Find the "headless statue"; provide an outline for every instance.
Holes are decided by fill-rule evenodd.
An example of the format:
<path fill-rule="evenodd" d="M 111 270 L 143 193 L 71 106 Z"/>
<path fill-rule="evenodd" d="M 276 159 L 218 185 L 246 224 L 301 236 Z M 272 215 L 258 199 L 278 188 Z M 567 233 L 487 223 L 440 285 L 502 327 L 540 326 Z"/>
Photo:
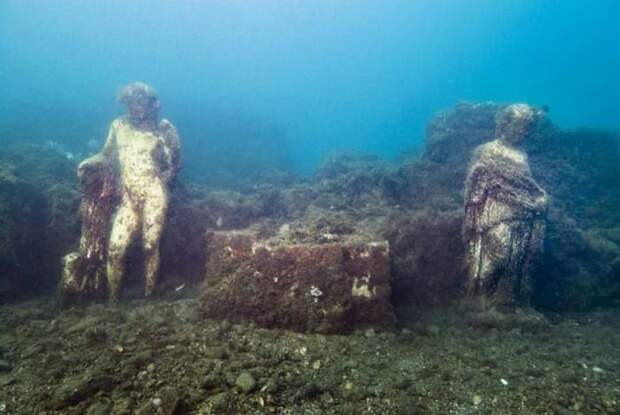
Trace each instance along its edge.
<path fill-rule="evenodd" d="M 465 203 L 464 239 L 467 245 L 467 255 L 468 275 L 467 288 L 469 296 L 479 300 L 484 308 L 496 306 L 509 309 L 529 303 L 533 288 L 532 269 L 541 253 L 545 229 L 545 219 L 548 201 L 547 194 L 532 177 L 526 152 L 519 146 L 528 138 L 541 113 L 526 104 L 516 104 L 508 107 L 499 115 L 495 140 L 479 146 L 475 151 L 466 180 Z"/>
<path fill-rule="evenodd" d="M 84 302 L 103 297 L 107 296 L 112 301 L 118 300 L 122 286 L 128 249 L 137 236 L 141 237 L 144 261 L 145 295 L 149 296 L 153 292 L 157 279 L 160 261 L 159 252 L 161 237 L 165 226 L 169 195 L 169 187 L 180 167 L 180 144 L 177 132 L 173 125 L 167 120 L 158 121 L 160 103 L 154 90 L 148 85 L 138 82 L 126 86 L 121 92 L 119 99 L 128 109 L 128 115 L 112 122 L 104 148 L 100 153 L 83 161 L 78 168 L 83 196 L 81 208 L 82 234 L 79 251 L 66 256 L 60 290 L 61 303 Z"/>

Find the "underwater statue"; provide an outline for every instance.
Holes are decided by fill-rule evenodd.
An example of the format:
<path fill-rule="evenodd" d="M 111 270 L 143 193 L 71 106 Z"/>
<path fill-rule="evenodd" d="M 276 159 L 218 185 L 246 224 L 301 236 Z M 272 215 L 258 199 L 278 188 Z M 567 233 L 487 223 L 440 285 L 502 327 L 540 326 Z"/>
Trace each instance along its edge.
<path fill-rule="evenodd" d="M 159 250 L 161 237 L 165 226 L 169 197 L 169 188 L 180 167 L 180 141 L 175 127 L 166 119 L 159 121 L 160 102 L 154 89 L 143 83 L 137 82 L 128 85 L 121 90 L 119 101 L 127 107 L 128 114 L 112 122 L 105 145 L 101 152 L 81 162 L 78 168 L 82 198 L 80 210 L 82 222 L 82 232 L 79 251 L 65 256 L 63 273 L 60 285 L 60 304 L 86 302 L 107 297 L 112 301 L 118 300 L 123 280 L 128 249 L 137 236 L 141 237 L 144 262 L 145 292 L 146 297 L 152 293 L 156 283 L 160 264 Z"/>
<path fill-rule="evenodd" d="M 466 246 L 468 277 L 467 286 L 469 297 L 479 301 L 483 308 L 497 307 L 507 309 L 529 304 L 533 288 L 532 269 L 541 254 L 545 229 L 548 198 L 546 193 L 532 177 L 527 155 L 521 146 L 531 133 L 543 113 L 523 103 L 507 106 L 499 115 L 494 140 L 479 146 L 475 151 L 466 180 L 465 199 L 464 239 Z"/>

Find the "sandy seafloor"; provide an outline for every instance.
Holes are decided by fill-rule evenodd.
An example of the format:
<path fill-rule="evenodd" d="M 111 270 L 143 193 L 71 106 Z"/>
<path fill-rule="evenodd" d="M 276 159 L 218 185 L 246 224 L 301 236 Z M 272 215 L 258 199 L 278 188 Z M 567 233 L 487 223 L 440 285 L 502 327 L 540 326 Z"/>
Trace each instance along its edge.
<path fill-rule="evenodd" d="M 506 328 L 473 327 L 460 309 L 400 310 L 399 325 L 386 333 L 368 329 L 349 335 L 304 335 L 287 331 L 262 329 L 253 325 L 201 319 L 197 296 L 189 292 L 174 298 L 147 301 L 133 300 L 116 306 L 96 305 L 59 311 L 50 298 L 0 307 L 0 414 L 425 414 L 620 414 L 620 311 L 612 310 L 548 317 L 549 324 Z"/>

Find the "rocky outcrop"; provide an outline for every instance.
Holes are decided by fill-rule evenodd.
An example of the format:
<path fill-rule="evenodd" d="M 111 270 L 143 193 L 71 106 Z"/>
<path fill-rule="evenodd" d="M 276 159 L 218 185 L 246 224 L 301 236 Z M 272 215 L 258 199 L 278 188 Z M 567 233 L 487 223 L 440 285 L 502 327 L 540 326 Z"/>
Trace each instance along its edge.
<path fill-rule="evenodd" d="M 47 146 L 24 145 L 0 152 L 0 303 L 12 301 L 41 293 L 55 286 L 61 269 L 60 259 L 74 242 L 79 232 L 78 210 L 79 202 L 79 195 L 75 188 L 75 164 L 64 155 Z"/>

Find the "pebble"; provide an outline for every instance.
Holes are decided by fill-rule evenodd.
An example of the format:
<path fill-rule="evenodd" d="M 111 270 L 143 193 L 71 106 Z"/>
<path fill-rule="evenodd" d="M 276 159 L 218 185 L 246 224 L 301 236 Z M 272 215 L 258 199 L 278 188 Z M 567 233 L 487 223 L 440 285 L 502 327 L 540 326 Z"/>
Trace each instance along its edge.
<path fill-rule="evenodd" d="M 475 406 L 479 406 L 482 401 L 482 399 L 480 395 L 474 395 L 472 399 L 473 403 Z"/>
<path fill-rule="evenodd" d="M 440 328 L 438 326 L 434 325 L 429 325 L 427 328 L 427 333 L 432 336 L 439 336 L 440 332 Z"/>
<path fill-rule="evenodd" d="M 247 393 L 252 392 L 256 386 L 256 380 L 252 376 L 252 375 L 247 372 L 242 372 L 237 378 L 235 382 L 235 386 L 237 386 L 242 392 Z"/>
<path fill-rule="evenodd" d="M 227 405 L 229 398 L 228 393 L 226 392 L 222 392 L 215 395 L 209 399 L 210 402 L 213 407 L 213 409 L 218 410 L 223 410 Z"/>
<path fill-rule="evenodd" d="M 1 359 L 0 360 L 0 373 L 5 372 L 10 372 L 12 369 L 12 367 L 8 361 Z"/>
<path fill-rule="evenodd" d="M 506 379 L 502 378 L 501 377 L 500 382 L 505 386 L 507 386 L 508 385 L 508 381 Z"/>

